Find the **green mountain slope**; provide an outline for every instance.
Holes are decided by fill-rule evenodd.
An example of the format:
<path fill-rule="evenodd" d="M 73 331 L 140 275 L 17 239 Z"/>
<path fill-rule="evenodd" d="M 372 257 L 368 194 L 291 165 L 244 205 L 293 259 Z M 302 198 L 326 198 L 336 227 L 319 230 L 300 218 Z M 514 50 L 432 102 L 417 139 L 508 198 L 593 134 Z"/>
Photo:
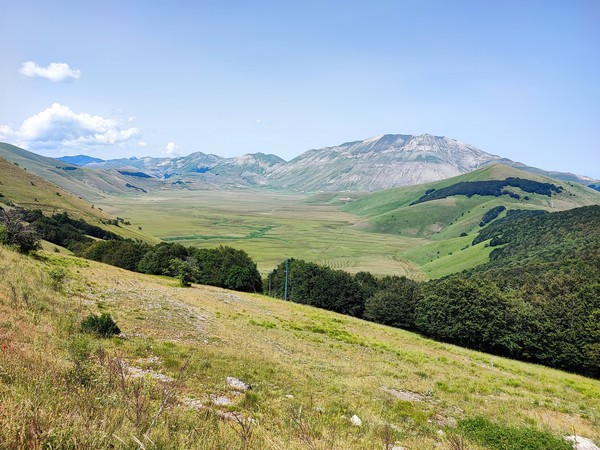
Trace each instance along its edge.
<path fill-rule="evenodd" d="M 0 157 L 17 164 L 21 167 L 35 174 L 72 193 L 82 197 L 89 201 L 93 202 L 108 195 L 139 194 L 149 189 L 158 188 L 159 184 L 156 180 L 124 175 L 115 170 L 102 171 L 89 169 L 76 166 L 59 160 L 38 155 L 10 144 L 0 143 Z"/>
<path fill-rule="evenodd" d="M 491 250 L 483 245 L 471 246 L 472 235 L 481 229 L 482 219 L 494 208 L 503 209 L 496 218 L 503 218 L 509 210 L 534 210 L 559 211 L 587 205 L 600 204 L 600 196 L 598 192 L 577 183 L 561 182 L 539 175 L 534 175 L 503 165 L 494 165 L 457 177 L 424 185 L 386 190 L 363 197 L 342 207 L 343 211 L 365 216 L 367 220 L 359 225 L 368 231 L 429 239 L 435 242 L 407 251 L 403 256 L 416 263 L 432 278 L 442 276 L 486 262 Z M 560 188 L 560 192 L 552 192 L 551 196 L 524 191 L 519 188 L 510 186 L 502 188 L 518 198 L 505 194 L 499 196 L 487 195 L 450 195 L 444 198 L 413 204 L 430 191 L 443 191 L 462 183 L 487 182 L 494 180 L 505 180 L 511 177 L 538 183 L 550 183 Z"/>
<path fill-rule="evenodd" d="M 425 297 L 418 307 L 417 328 L 428 335 L 459 344 L 534 361 L 561 368 L 600 375 L 600 206 L 595 205 L 526 217 L 516 214 L 499 219 L 482 230 L 472 243 L 490 245 L 490 262 L 427 284 Z M 478 328 L 476 339 L 468 338 Z"/>

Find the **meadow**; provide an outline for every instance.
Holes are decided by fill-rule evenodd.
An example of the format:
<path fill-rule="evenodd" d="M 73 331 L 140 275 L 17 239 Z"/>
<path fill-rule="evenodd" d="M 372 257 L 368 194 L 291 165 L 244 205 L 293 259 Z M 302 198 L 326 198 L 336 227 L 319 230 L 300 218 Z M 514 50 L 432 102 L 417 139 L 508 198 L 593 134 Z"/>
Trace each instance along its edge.
<path fill-rule="evenodd" d="M 354 273 L 366 270 L 378 275 L 405 275 L 422 280 L 425 276 L 418 265 L 403 256 L 404 252 L 425 244 L 428 240 L 366 231 L 361 225 L 366 219 L 339 210 L 339 202 L 333 201 L 329 195 L 313 197 L 306 195 L 263 190 L 235 190 L 183 191 L 155 192 L 143 196 L 113 197 L 99 203 L 106 212 L 130 220 L 133 227 L 141 226 L 143 230 L 165 241 L 204 248 L 225 245 L 244 250 L 256 261 L 261 272 L 265 274 L 287 258 L 303 259 Z"/>
<path fill-rule="evenodd" d="M 395 445 L 410 449 L 569 449 L 562 437 L 576 433 L 598 441 L 600 425 L 599 381 L 432 341 L 415 334 L 276 299 L 203 286 L 181 288 L 170 278 L 143 275 L 52 252 L 25 257 L 0 247 L 0 441 L 5 448 L 49 448 L 290 449 L 390 449 Z M 108 313 L 115 319 L 125 336 L 105 339 L 81 333 L 78 323 L 90 313 Z M 251 385 L 251 389 L 241 393 L 227 384 L 227 377 L 235 377 Z M 352 424 L 353 415 L 360 419 L 361 425 Z"/>

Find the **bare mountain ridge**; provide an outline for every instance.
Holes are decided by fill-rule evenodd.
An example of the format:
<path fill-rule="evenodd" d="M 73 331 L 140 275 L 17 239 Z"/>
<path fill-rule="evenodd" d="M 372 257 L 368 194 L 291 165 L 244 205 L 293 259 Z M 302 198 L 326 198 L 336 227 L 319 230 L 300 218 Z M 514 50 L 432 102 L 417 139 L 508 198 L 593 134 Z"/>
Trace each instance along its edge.
<path fill-rule="evenodd" d="M 197 152 L 182 157 L 168 158 L 157 158 L 151 157 L 109 160 L 84 164 L 85 169 L 121 170 L 120 175 L 142 172 L 151 176 L 152 184 L 175 184 L 189 188 L 242 187 L 262 186 L 308 192 L 327 191 L 377 191 L 395 187 L 427 183 L 460 175 L 494 163 L 500 163 L 538 174 L 544 174 L 563 181 L 577 182 L 586 185 L 596 183 L 594 179 L 561 172 L 550 172 L 487 153 L 473 146 L 450 138 L 425 134 L 416 136 L 388 134 L 346 143 L 336 146 L 310 150 L 287 162 L 275 155 L 262 153 L 248 154 L 233 158 L 225 158 L 212 154 Z"/>
<path fill-rule="evenodd" d="M 346 143 L 339 146 L 309 151 L 292 160 L 287 164 L 276 169 L 271 176 L 276 186 L 312 191 L 323 190 L 359 190 L 376 191 L 398 186 L 420 184 L 443 179 L 469 172 L 500 159 L 500 157 L 486 153 L 472 146 L 453 139 L 425 134 L 420 136 L 400 135 L 383 135 L 360 141 Z M 320 172 L 314 169 L 321 168 Z"/>

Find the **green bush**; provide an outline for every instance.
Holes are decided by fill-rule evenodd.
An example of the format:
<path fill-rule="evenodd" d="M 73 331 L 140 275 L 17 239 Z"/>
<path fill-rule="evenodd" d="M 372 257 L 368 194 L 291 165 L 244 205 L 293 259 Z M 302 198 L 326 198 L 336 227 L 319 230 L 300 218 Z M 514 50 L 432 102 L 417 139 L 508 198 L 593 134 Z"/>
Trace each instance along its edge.
<path fill-rule="evenodd" d="M 86 333 L 91 333 L 96 334 L 102 337 L 108 337 L 119 334 L 121 331 L 110 315 L 105 313 L 99 316 L 92 313 L 84 319 L 81 324 L 81 330 Z"/>
<path fill-rule="evenodd" d="M 462 420 L 459 424 L 459 428 L 467 438 L 487 447 L 494 450 L 565 450 L 572 449 L 571 444 L 560 437 L 541 431 L 531 428 L 523 428 L 511 427 L 494 423 L 482 417 L 478 417 L 473 419 L 468 419 Z"/>

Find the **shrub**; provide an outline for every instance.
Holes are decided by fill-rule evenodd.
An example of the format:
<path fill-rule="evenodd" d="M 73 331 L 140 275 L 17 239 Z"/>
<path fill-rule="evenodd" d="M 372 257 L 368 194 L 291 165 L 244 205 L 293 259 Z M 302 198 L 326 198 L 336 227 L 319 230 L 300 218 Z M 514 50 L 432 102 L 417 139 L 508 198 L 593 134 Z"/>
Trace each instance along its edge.
<path fill-rule="evenodd" d="M 96 334 L 102 337 L 108 337 L 119 334 L 121 331 L 110 315 L 105 313 L 99 316 L 92 313 L 81 322 L 81 330 L 86 333 L 91 333 Z"/>
<path fill-rule="evenodd" d="M 468 438 L 493 450 L 533 450 L 562 449 L 566 450 L 571 449 L 571 444 L 559 437 L 548 433 L 531 428 L 521 428 L 511 427 L 494 423 L 482 417 L 464 420 L 459 423 L 459 428 Z"/>
<path fill-rule="evenodd" d="M 5 210 L 0 207 L 0 243 L 9 246 L 13 246 L 21 253 L 26 254 L 41 248 L 39 236 L 27 225 L 25 225 L 21 212 L 16 210 Z"/>

